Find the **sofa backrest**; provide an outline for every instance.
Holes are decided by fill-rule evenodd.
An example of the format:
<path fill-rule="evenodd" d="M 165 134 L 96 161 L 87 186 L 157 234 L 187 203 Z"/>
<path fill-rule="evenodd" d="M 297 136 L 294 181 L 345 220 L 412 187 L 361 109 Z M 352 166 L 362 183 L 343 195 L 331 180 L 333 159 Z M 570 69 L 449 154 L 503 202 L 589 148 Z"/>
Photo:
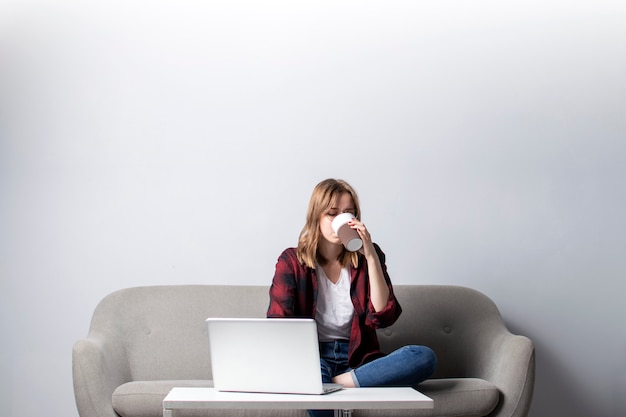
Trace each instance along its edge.
<path fill-rule="evenodd" d="M 125 351 L 132 380 L 211 379 L 205 319 L 209 317 L 265 317 L 269 301 L 269 286 L 187 285 L 130 288 L 117 291 L 104 298 L 95 309 L 89 333 L 116 342 Z M 439 365 L 434 377 L 463 377 L 476 375 L 476 367 L 484 366 L 478 360 L 478 350 L 484 349 L 484 342 L 507 330 L 494 303 L 483 294 L 465 287 L 420 285 L 395 285 L 394 289 L 404 313 L 393 326 L 378 331 L 382 350 L 389 351 L 407 344 L 422 344 L 433 348 L 439 357 Z"/>
<path fill-rule="evenodd" d="M 101 334 L 104 339 L 113 339 L 120 343 L 125 351 L 132 380 L 201 379 L 210 379 L 210 366 L 208 348 L 208 338 L 205 319 L 209 317 L 265 317 L 269 301 L 268 286 L 174 285 L 127 288 L 110 294 L 99 303 L 95 310 L 90 328 L 90 334 Z"/>
<path fill-rule="evenodd" d="M 395 285 L 394 292 L 403 310 L 402 314 L 394 325 L 378 331 L 382 351 L 389 352 L 407 344 L 420 344 L 428 346 L 436 352 L 439 362 L 434 377 L 473 377 L 483 372 L 487 364 L 480 361 L 486 356 L 480 352 L 497 342 L 498 338 L 508 333 L 497 307 L 487 296 L 475 290 L 459 286 L 435 285 Z"/>

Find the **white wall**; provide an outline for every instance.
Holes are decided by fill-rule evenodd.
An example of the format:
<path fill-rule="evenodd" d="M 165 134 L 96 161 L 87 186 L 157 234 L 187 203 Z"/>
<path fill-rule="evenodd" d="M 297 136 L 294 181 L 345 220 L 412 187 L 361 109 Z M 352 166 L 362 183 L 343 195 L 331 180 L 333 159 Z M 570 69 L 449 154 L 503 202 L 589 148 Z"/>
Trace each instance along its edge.
<path fill-rule="evenodd" d="M 537 381 L 532 416 L 610 417 L 626 407 L 625 258 L 626 165 L 626 3 L 617 1 L 207 1 L 175 0 L 140 1 L 0 0 L 0 297 L 2 344 L 0 405 L 12 416 L 76 416 L 71 379 L 71 345 L 86 333 L 95 303 L 112 290 L 136 285 L 205 283 L 269 284 L 278 252 L 296 242 L 312 186 L 325 177 L 346 178 L 360 191 L 366 224 L 387 254 L 395 283 L 461 284 L 479 289 L 495 300 L 512 330 L 533 338 L 537 349 Z"/>

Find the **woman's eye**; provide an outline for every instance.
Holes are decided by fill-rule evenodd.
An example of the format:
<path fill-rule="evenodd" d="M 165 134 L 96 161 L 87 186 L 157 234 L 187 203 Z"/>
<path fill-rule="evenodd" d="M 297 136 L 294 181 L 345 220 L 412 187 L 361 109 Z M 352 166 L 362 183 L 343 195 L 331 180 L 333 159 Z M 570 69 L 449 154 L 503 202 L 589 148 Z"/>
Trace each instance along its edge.
<path fill-rule="evenodd" d="M 330 211 L 326 214 L 330 217 L 335 217 L 339 215 L 339 214 L 348 213 L 355 217 L 356 217 L 355 211 L 351 210 L 348 210 L 341 212 L 337 210 L 333 210 L 331 211 Z"/>

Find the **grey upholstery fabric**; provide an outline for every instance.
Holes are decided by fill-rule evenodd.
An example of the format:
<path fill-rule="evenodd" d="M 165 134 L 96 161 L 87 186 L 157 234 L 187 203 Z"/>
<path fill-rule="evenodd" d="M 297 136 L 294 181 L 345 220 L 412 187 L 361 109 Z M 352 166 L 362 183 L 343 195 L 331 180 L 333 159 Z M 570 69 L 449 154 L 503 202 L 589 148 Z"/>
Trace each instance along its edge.
<path fill-rule="evenodd" d="M 363 411 L 354 411 L 355 416 L 372 416 L 388 415 L 400 417 L 417 415 L 422 416 L 485 416 L 496 406 L 499 400 L 499 392 L 495 386 L 484 380 L 471 378 L 462 378 L 458 379 L 433 379 L 425 382 L 416 388 L 432 398 L 438 405 L 435 411 L 431 410 L 388 410 L 381 415 L 381 410 Z M 162 414 L 162 400 L 173 387 L 210 387 L 214 384 L 209 380 L 183 380 L 171 381 L 134 381 L 122 385 L 114 391 L 112 402 L 114 410 L 121 416 L 146 417 L 156 416 Z M 256 410 L 254 416 L 275 416 L 281 411 L 275 410 Z M 205 411 L 200 413 L 196 412 L 186 412 L 192 415 L 225 415 L 224 411 L 209 413 Z M 305 412 L 300 413 L 296 410 L 290 410 L 289 415 L 299 415 L 306 416 Z M 178 411 L 177 415 L 187 416 L 184 411 Z"/>
<path fill-rule="evenodd" d="M 264 317 L 269 300 L 267 286 L 187 286 L 181 285 L 130 288 L 115 292 L 104 298 L 95 309 L 87 338 L 77 341 L 73 350 L 73 371 L 76 402 L 81 417 L 156 417 L 162 415 L 162 400 L 173 386 L 211 386 L 211 379 L 205 319 L 209 317 Z M 408 411 L 374 410 L 355 411 L 354 416 L 459 416 L 522 417 L 527 415 L 532 397 L 534 382 L 534 347 L 527 337 L 513 335 L 507 330 L 495 305 L 483 294 L 465 287 L 441 286 L 397 285 L 394 290 L 405 312 L 395 325 L 378 331 L 382 347 L 388 351 L 406 344 L 424 344 L 434 349 L 439 358 L 439 366 L 433 378 L 417 387 L 436 401 L 434 410 L 412 410 Z M 293 410 L 215 410 L 190 412 L 182 416 L 306 416 L 306 412 Z"/>

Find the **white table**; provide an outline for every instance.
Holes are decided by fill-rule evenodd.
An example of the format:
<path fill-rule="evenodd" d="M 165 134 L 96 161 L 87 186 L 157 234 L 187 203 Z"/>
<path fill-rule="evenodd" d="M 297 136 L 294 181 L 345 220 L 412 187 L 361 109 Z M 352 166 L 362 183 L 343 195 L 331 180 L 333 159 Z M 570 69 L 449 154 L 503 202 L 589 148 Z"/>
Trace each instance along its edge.
<path fill-rule="evenodd" d="M 433 409 L 433 400 L 418 391 L 411 388 L 349 388 L 323 395 L 275 394 L 228 392 L 220 392 L 213 388 L 179 387 L 172 389 L 163 401 L 163 417 L 174 417 L 175 410 L 188 409 L 334 409 L 336 417 L 351 415 L 352 410 L 377 408 L 382 409 Z"/>

